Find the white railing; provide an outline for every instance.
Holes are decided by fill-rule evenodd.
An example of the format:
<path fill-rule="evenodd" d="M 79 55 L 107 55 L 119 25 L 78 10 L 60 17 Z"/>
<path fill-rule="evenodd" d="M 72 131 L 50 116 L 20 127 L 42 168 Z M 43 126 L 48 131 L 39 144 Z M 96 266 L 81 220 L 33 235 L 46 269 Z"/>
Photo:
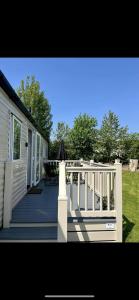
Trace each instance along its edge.
<path fill-rule="evenodd" d="M 65 160 L 66 167 L 78 166 L 82 165 L 81 164 L 80 160 Z"/>
<path fill-rule="evenodd" d="M 63 161 L 63 162 L 59 164 L 59 191 L 64 190 L 64 199 L 68 197 L 66 189 L 66 183 L 69 188 L 69 199 L 70 197 L 69 206 L 67 202 L 66 208 L 68 211 L 63 222 L 63 226 L 60 222 L 60 226 L 67 228 L 67 216 L 76 217 L 80 216 L 83 217 L 115 217 L 117 225 L 117 237 L 116 241 L 122 242 L 122 165 L 116 160 L 114 165 L 106 165 L 99 163 L 97 164 L 92 161 L 90 163 L 83 160 L 81 165 L 77 167 L 67 166 L 67 163 Z M 64 182 L 61 178 L 61 172 L 64 172 Z M 63 215 L 63 212 L 60 208 L 58 216 Z M 62 201 L 62 194 L 61 192 L 59 200 Z M 65 242 L 68 236 L 64 235 Z"/>
<path fill-rule="evenodd" d="M 66 242 L 67 240 L 67 202 L 68 200 L 66 190 L 66 176 L 65 163 L 64 161 L 60 163 L 59 172 L 59 188 L 58 205 L 58 242 Z"/>
<path fill-rule="evenodd" d="M 68 166 L 72 166 L 81 165 L 81 161 L 79 160 L 64 160 L 64 161 L 67 167 Z M 52 166 L 58 166 L 61 161 L 62 160 L 46 160 L 45 158 L 44 163 L 47 163 L 51 165 Z"/>
<path fill-rule="evenodd" d="M 45 159 L 44 158 L 43 163 L 47 163 L 51 166 L 58 166 L 60 161 L 58 160 L 49 160 Z"/>
<path fill-rule="evenodd" d="M 89 189 L 92 193 L 91 192 L 92 211 L 101 211 L 101 216 L 104 215 L 109 214 L 105 213 L 102 213 L 102 211 L 115 211 L 115 180 L 116 168 L 114 167 L 92 167 L 87 166 L 89 167 L 66 167 L 67 176 L 67 180 L 70 185 L 70 200 L 71 204 L 70 207 L 70 211 L 72 211 L 73 203 L 73 185 L 77 186 L 77 192 L 78 206 L 75 211 L 80 210 L 89 211 L 90 215 L 90 211 L 89 206 L 88 208 Z M 84 190 L 82 189 L 83 194 L 84 192 L 84 207 L 81 207 L 81 204 L 79 203 L 80 199 L 80 191 L 82 182 L 84 185 Z M 97 204 L 96 206 L 95 199 L 95 195 L 97 197 L 97 201 L 99 204 L 99 208 Z"/>

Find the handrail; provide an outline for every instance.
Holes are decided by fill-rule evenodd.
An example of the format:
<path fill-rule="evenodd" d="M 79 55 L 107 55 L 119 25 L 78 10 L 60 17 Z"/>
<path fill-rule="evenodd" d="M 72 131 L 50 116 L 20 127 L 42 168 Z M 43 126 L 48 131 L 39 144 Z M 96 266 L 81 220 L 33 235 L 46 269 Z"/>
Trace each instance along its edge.
<path fill-rule="evenodd" d="M 108 164 L 104 164 L 100 162 L 97 163 L 92 160 L 88 161 L 82 161 L 83 164 L 92 165 L 93 167 L 93 165 L 105 167 L 106 166 L 110 166 Z"/>
<path fill-rule="evenodd" d="M 60 162 L 60 160 L 52 160 L 44 159 L 44 162 Z"/>
<path fill-rule="evenodd" d="M 84 167 L 86 166 L 80 167 L 67 167 L 66 165 L 66 170 L 70 172 L 84 172 L 82 171 L 89 172 L 98 172 L 96 171 L 101 172 L 112 171 L 116 171 L 116 168 L 114 167 L 104 167 L 106 168 L 99 167 L 94 167 L 90 166 Z"/>
<path fill-rule="evenodd" d="M 109 165 L 101 163 L 97 163 L 93 161 L 94 162 L 90 161 L 86 161 L 81 159 L 76 159 L 78 160 L 62 160 L 66 163 L 80 163 L 81 165 L 85 165 L 85 164 L 87 165 L 96 166 L 100 167 L 98 166 L 105 167 L 109 167 Z M 54 162 L 59 163 L 62 161 L 60 160 L 54 160 L 44 159 L 45 164 L 46 162 L 51 163 L 56 163 Z"/>

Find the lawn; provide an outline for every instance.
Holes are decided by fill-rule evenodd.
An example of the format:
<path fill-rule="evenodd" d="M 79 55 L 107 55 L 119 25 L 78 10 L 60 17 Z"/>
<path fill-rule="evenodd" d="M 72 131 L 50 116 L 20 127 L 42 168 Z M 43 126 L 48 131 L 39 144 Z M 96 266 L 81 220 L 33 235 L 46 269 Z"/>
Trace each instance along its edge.
<path fill-rule="evenodd" d="M 123 241 L 126 242 L 139 242 L 139 172 L 135 172 L 123 171 Z"/>

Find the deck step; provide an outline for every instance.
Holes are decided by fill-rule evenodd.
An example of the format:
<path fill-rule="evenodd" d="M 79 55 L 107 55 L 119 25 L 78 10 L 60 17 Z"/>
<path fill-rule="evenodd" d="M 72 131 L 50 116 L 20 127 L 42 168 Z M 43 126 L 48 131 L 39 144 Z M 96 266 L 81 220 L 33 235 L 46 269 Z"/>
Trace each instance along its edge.
<path fill-rule="evenodd" d="M 52 239 L 44 240 L 46 239 L 40 240 L 41 239 L 37 240 L 26 240 L 28 239 L 24 240 L 19 239 L 21 240 L 18 239 L 17 241 L 16 239 L 14 240 L 10 239 L 12 240 L 6 239 L 4 240 L 0 240 L 0 243 L 27 243 L 25 242 L 30 243 L 56 243 L 59 241 L 56 239 Z"/>
<path fill-rule="evenodd" d="M 37 241 L 46 240 L 57 240 L 57 226 L 54 226 L 50 227 L 23 227 L 4 229 L 0 230 L 0 241 L 3 240 L 18 240 L 16 241 L 25 240 L 39 240 Z"/>
<path fill-rule="evenodd" d="M 10 223 L 10 228 L 14 228 L 25 227 L 31 228 L 29 227 L 55 227 L 59 224 L 56 223 L 51 222 L 47 223 Z"/>

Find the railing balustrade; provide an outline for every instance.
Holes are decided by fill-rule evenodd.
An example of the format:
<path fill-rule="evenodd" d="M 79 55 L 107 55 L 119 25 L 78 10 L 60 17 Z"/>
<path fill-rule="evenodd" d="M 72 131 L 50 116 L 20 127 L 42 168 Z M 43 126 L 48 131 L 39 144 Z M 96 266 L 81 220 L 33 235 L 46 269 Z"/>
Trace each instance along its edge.
<path fill-rule="evenodd" d="M 67 182 L 70 186 L 70 195 L 71 207 L 73 207 L 74 196 L 71 190 L 75 189 L 76 187 L 77 193 L 77 198 L 79 203 L 81 185 L 83 185 L 84 189 L 82 187 L 82 195 L 84 192 L 84 207 L 80 207 L 79 204 L 77 209 L 76 207 L 76 212 L 79 208 L 79 210 L 89 211 L 87 210 L 100 211 L 110 211 L 115 210 L 115 180 L 116 168 L 114 167 L 97 167 L 99 168 L 91 166 L 86 167 L 66 167 Z M 92 202 L 92 209 L 89 208 L 88 202 Z"/>
<path fill-rule="evenodd" d="M 62 169 L 64 163 L 65 177 L 65 182 L 60 182 L 61 185 L 65 184 L 67 187 L 69 192 L 69 196 L 66 188 L 66 195 L 69 202 L 67 206 L 68 213 L 67 216 L 76 217 L 80 216 L 83 217 L 97 217 L 101 218 L 108 217 L 116 218 L 117 226 L 117 241 L 122 241 L 122 165 L 116 160 L 114 165 L 107 165 L 100 163 L 95 163 L 92 161 L 88 162 L 79 160 L 77 161 L 64 161 L 59 164 L 59 172 L 63 172 Z M 78 166 L 75 165 L 78 164 Z"/>

